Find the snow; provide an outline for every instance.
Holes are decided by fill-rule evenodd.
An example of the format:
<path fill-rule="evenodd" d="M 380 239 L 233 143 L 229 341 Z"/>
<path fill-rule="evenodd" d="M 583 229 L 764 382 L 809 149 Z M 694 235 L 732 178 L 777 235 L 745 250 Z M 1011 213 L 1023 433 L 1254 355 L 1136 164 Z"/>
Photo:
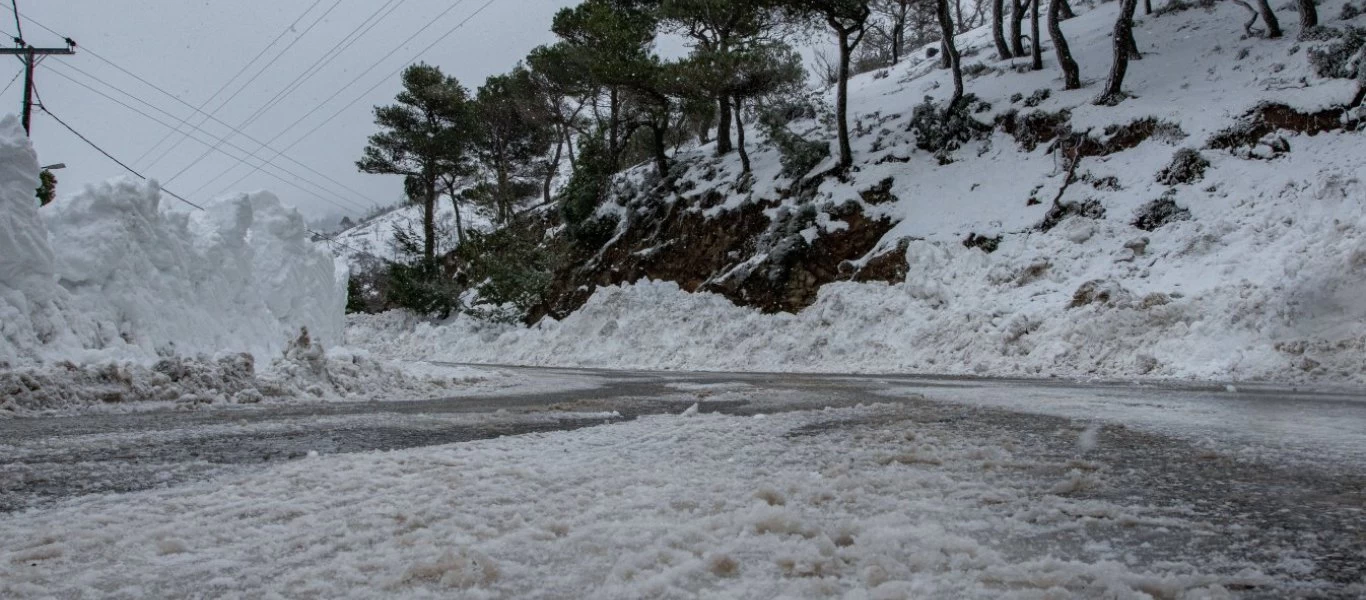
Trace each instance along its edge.
<path fill-rule="evenodd" d="M 34 195 L 39 163 L 15 117 L 0 120 L 0 349 L 0 416 L 18 413 L 148 409 L 156 407 L 272 401 L 308 401 L 417 399 L 501 388 L 502 375 L 486 370 L 408 366 L 342 346 L 347 268 L 309 238 L 301 215 L 267 192 L 240 193 L 215 199 L 199 212 L 168 210 L 156 183 L 121 179 L 91 186 L 39 209 Z M 304 329 L 310 343 L 291 347 Z"/>
<path fill-rule="evenodd" d="M 13 116 L 0 123 L 4 227 L 0 229 L 1 285 L 4 290 L 5 335 L 0 348 L 0 361 L 23 365 L 46 360 L 152 358 L 164 355 L 233 351 L 275 356 L 305 326 L 313 337 L 331 345 L 339 341 L 344 323 L 345 285 L 328 254 L 308 241 L 301 216 L 264 191 L 220 198 L 198 213 L 165 211 L 157 184 L 122 179 L 92 186 L 37 211 L 32 191 L 37 171 L 36 158 Z"/>
<path fill-rule="evenodd" d="M 362 222 L 356 226 L 338 233 L 326 242 L 333 254 L 339 261 L 348 265 L 357 265 L 369 259 L 377 259 L 381 261 L 395 261 L 407 258 L 393 243 L 394 229 L 421 232 L 421 206 L 411 205 L 399 206 Z M 455 233 L 455 209 L 448 200 L 438 203 L 435 218 L 440 233 L 438 252 L 446 252 L 453 250 L 458 240 Z M 464 230 L 486 231 L 492 228 L 492 221 L 485 212 L 466 205 L 461 207 L 461 220 Z"/>
<path fill-rule="evenodd" d="M 1102 473 L 1065 474 L 1061 483 L 1033 475 L 1041 467 L 1023 445 L 1009 451 L 1000 439 L 947 435 L 940 424 L 911 420 L 901 407 L 881 405 L 772 415 L 762 419 L 707 414 L 664 416 L 571 431 L 494 439 L 428 449 L 318 456 L 211 481 L 121 495 L 89 496 L 44 509 L 0 516 L 0 537 L 13 542 L 0 549 L 0 595 L 17 598 L 37 596 L 123 598 L 158 596 L 286 597 L 655 598 L 1042 598 L 1047 597 L 1228 598 L 1227 586 L 1264 585 L 1272 575 L 1239 561 L 1198 553 L 1181 560 L 1157 560 L 1110 544 L 1117 530 L 1141 539 L 1173 532 L 1219 535 L 1219 526 L 1194 520 L 1184 511 L 1076 496 L 1068 487 L 1103 485 Z M 1061 534 L 1072 542 L 1040 549 L 1036 541 Z"/>
<path fill-rule="evenodd" d="M 1066 175 L 1043 146 L 1029 153 L 1004 133 L 963 147 L 948 166 L 914 147 L 904 122 L 925 95 L 942 100 L 950 93 L 949 76 L 920 50 L 899 67 L 853 79 L 850 90 L 856 164 L 849 181 L 826 180 L 813 203 L 820 207 L 858 201 L 865 212 L 898 221 L 874 252 L 893 249 L 904 239 L 910 271 L 904 284 L 833 283 L 822 288 L 816 303 L 797 314 L 762 314 L 708 294 L 684 294 L 674 283 L 650 281 L 598 288 L 586 305 L 560 322 L 549 319 L 531 327 L 479 323 L 465 316 L 435 325 L 364 316 L 351 321 L 349 336 L 380 354 L 413 358 L 518 364 L 665 369 L 935 373 L 1125 378 L 1248 380 L 1366 384 L 1366 216 L 1360 133 L 1284 134 L 1293 150 L 1265 161 L 1202 148 L 1211 165 L 1201 182 L 1166 187 L 1155 179 L 1180 148 L 1197 148 L 1259 103 L 1271 100 L 1309 111 L 1348 100 L 1355 83 L 1310 76 L 1303 42 L 1241 38 L 1241 8 L 1232 5 L 1136 19 L 1144 60 L 1132 63 L 1125 88 L 1137 94 L 1113 108 L 1090 104 L 1108 69 L 1115 4 L 1102 4 L 1063 23 L 1087 84 L 1082 90 L 1062 91 L 1050 49 L 1043 72 L 1013 70 L 1028 60 L 996 61 L 986 28 L 960 36 L 970 64 L 980 62 L 998 70 L 968 80 L 968 91 L 991 104 L 982 121 L 1013 108 L 1029 111 L 1009 96 L 1046 88 L 1053 92 L 1036 107 L 1049 112 L 1070 109 L 1074 128 L 1100 138 L 1105 127 L 1151 117 L 1170 123 L 1171 130 L 1114 155 L 1084 158 L 1062 202 L 1097 201 L 1106 211 L 1101 219 L 1070 217 L 1046 233 L 1036 228 Z M 705 211 L 717 218 L 751 198 L 782 198 L 777 151 L 762 142 L 750 148 L 756 174 L 752 193 L 724 184 L 727 201 Z M 706 145 L 678 155 L 696 185 L 679 185 L 698 196 L 739 175 L 738 158 L 714 159 Z M 1192 216 L 1148 232 L 1132 226 L 1139 208 L 1167 195 Z M 893 176 L 894 203 L 866 205 L 857 193 Z M 969 234 L 1004 237 L 991 254 L 961 244 Z M 1337 2 L 1320 7 L 1327 25 L 1336 25 Z M 833 222 L 801 232 L 808 240 L 828 232 Z M 623 177 L 637 185 L 650 167 L 641 167 Z M 826 125 L 793 123 L 794 131 Z M 1028 205 L 1032 189 L 1043 204 Z M 1110 176 L 1114 185 L 1091 185 Z"/>

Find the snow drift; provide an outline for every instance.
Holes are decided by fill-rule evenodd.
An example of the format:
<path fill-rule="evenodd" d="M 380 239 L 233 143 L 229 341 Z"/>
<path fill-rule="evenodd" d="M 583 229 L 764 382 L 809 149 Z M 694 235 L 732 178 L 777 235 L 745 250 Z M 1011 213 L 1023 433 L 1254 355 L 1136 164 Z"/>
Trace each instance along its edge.
<path fill-rule="evenodd" d="M 163 210 L 158 185 L 124 179 L 100 184 L 38 210 L 33 191 L 38 185 L 38 161 L 16 118 L 9 116 L 0 122 L 0 314 L 4 321 L 0 347 L 0 362 L 22 365 L 54 360 L 152 359 L 161 356 L 233 351 L 273 357 L 305 326 L 316 340 L 329 344 L 340 341 L 346 295 L 344 272 L 338 272 L 330 255 L 309 241 L 302 217 L 266 192 L 218 198 L 202 212 L 184 213 Z"/>

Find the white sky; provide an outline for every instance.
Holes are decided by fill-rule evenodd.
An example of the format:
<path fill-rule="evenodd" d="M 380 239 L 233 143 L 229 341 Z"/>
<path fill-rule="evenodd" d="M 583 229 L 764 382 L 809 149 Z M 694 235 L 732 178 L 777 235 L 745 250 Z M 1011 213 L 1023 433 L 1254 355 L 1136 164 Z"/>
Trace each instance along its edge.
<path fill-rule="evenodd" d="M 270 147 L 281 150 L 358 96 L 362 98 L 285 154 L 323 175 L 319 175 L 282 157 L 272 162 L 330 191 L 279 171 L 280 176 L 345 208 L 259 172 L 232 186 L 232 190 L 268 189 L 312 216 L 362 212 L 366 207 L 398 201 L 403 186 L 397 177 L 358 174 L 353 164 L 373 130 L 371 106 L 391 102 L 399 87 L 396 72 L 420 51 L 473 13 L 488 0 L 393 0 L 396 10 L 243 131 L 262 143 L 285 131 Z M 39 28 L 39 22 L 198 107 L 316 0 L 20 0 L 26 41 L 39 47 L 62 46 L 61 38 Z M 111 153 L 175 192 L 197 201 L 219 194 L 252 169 L 216 151 L 178 177 L 174 176 L 209 148 L 188 139 L 154 163 L 169 144 L 138 160 L 170 130 L 67 80 L 63 75 L 77 79 L 174 125 L 194 111 L 81 50 L 75 57 L 49 57 L 38 69 L 37 86 L 49 109 Z M 494 0 L 488 8 L 421 56 L 474 89 L 489 75 L 508 70 L 534 46 L 552 41 L 549 25 L 555 11 L 578 0 Z M 247 73 L 252 74 L 293 40 L 298 42 L 217 114 L 218 118 L 235 126 L 248 118 L 389 0 L 317 0 L 317 6 Z M 42 164 L 64 162 L 68 168 L 58 172 L 60 195 L 126 172 L 75 138 L 52 119 L 35 110 L 34 141 Z M 1 110 L 18 112 L 23 81 L 17 81 L 0 96 Z M 83 70 L 175 116 L 170 118 L 72 70 Z M 212 143 L 229 129 L 211 121 L 193 135 Z M 400 48 L 350 87 L 341 88 L 394 48 Z M 208 113 L 246 80 L 245 76 L 205 108 Z M 15 27 L 7 6 L 0 30 L 11 36 Z M 21 68 L 17 62 L 0 72 L 0 87 Z M 260 146 L 237 135 L 229 142 L 251 151 Z M 455 7 L 421 34 L 413 35 L 455 2 Z M 336 8 L 305 34 L 305 29 L 332 6 Z"/>

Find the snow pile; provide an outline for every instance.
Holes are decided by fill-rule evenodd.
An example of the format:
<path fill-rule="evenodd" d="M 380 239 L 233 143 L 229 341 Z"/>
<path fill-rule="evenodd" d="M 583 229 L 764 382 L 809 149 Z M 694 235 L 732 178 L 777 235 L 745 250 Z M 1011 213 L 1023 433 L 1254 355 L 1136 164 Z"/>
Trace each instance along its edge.
<path fill-rule="evenodd" d="M 274 356 L 304 327 L 325 344 L 339 342 L 344 321 L 345 276 L 337 271 L 330 256 L 309 241 L 300 215 L 266 192 L 220 198 L 198 213 L 163 211 L 158 186 L 123 179 L 93 186 L 38 211 L 35 206 L 37 161 L 15 118 L 7 117 L 0 125 L 0 312 L 4 317 L 4 336 L 0 343 L 0 361 L 19 365 L 52 360 L 150 359 L 154 357 L 228 351 Z"/>
<path fill-rule="evenodd" d="M 1029 150 L 1001 129 L 956 151 L 948 164 L 917 147 L 906 125 L 914 106 L 928 95 L 942 102 L 950 92 L 949 74 L 919 51 L 899 67 L 855 78 L 849 87 L 856 165 L 846 179 L 827 179 L 810 203 L 819 210 L 855 202 L 869 218 L 885 217 L 897 223 L 871 254 L 905 248 L 906 282 L 892 285 L 837 283 L 823 287 L 815 304 L 797 314 L 764 315 L 711 295 L 682 293 L 674 284 L 648 281 L 599 289 L 584 307 L 564 319 L 521 328 L 480 323 L 461 317 L 438 327 L 373 316 L 352 321 L 350 336 L 378 352 L 454 361 L 677 369 L 853 371 L 1366 382 L 1366 184 L 1361 167 L 1366 158 L 1361 132 L 1275 133 L 1273 143 L 1244 152 L 1214 148 L 1208 143 L 1261 103 L 1273 102 L 1311 113 L 1351 98 L 1356 82 L 1313 77 L 1302 41 L 1242 38 L 1237 5 L 1219 4 L 1206 11 L 1138 18 L 1138 36 L 1146 59 L 1131 64 L 1125 87 L 1137 94 L 1114 107 L 1092 105 L 1098 86 L 1062 92 L 1051 50 L 1043 72 L 1016 68 L 1029 60 L 995 61 L 988 29 L 970 32 L 959 39 L 975 72 L 967 87 L 981 101 L 973 117 L 987 123 L 1008 112 L 1070 114 L 1070 128 L 1106 144 L 1108 128 L 1148 122 L 1137 145 L 1081 159 L 1069 185 L 1063 159 L 1044 142 Z M 752 148 L 754 188 L 720 183 L 739 179 L 738 158 L 713 159 L 709 145 L 683 153 L 690 202 L 719 188 L 726 200 L 703 211 L 724 223 L 726 212 L 755 199 L 783 198 L 778 152 L 761 141 Z M 1063 24 L 1087 82 L 1104 82 L 1109 61 L 1115 4 L 1100 5 Z M 1184 178 L 1163 175 L 1177 158 L 1198 156 L 1209 166 Z M 1063 204 L 1093 206 L 1083 215 L 1049 219 L 1054 196 Z M 873 205 L 859 194 L 886 180 L 893 199 Z M 847 222 L 818 218 L 806 240 L 850 226 Z M 970 235 L 1001 239 L 992 252 L 964 245 Z M 800 210 L 790 198 L 768 213 Z M 797 130 L 825 127 L 804 121 Z"/>
<path fill-rule="evenodd" d="M 475 390 L 490 391 L 490 374 L 463 368 L 418 368 L 373 357 L 364 351 L 341 348 L 326 353 L 316 342 L 306 346 L 292 346 L 285 355 L 258 368 L 254 355 L 247 353 L 166 357 L 149 364 L 137 361 L 112 361 L 84 364 L 65 361 L 39 366 L 21 366 L 0 370 L 0 415 L 71 414 L 98 411 L 131 411 L 272 402 L 403 401 L 457 395 Z"/>
<path fill-rule="evenodd" d="M 1275 563 L 1281 548 L 1265 548 L 1268 564 L 1260 565 L 1159 540 L 1228 533 L 1222 524 L 1203 522 L 1185 510 L 1103 500 L 1060 489 L 1042 470 L 1067 482 L 1067 457 L 1034 458 L 1035 448 L 1008 444 L 1006 438 L 953 435 L 942 423 L 917 421 L 898 407 L 884 406 L 771 415 L 763 419 L 709 414 L 647 417 L 627 423 L 422 449 L 316 457 L 205 482 L 125 495 L 89 496 L 48 508 L 0 517 L 0 538 L 13 541 L 0 550 L 0 596 L 109 597 L 244 596 L 546 598 L 1135 598 L 1229 598 L 1231 589 L 1295 586 Z M 1093 471 L 1091 485 L 1104 485 L 1104 471 Z"/>

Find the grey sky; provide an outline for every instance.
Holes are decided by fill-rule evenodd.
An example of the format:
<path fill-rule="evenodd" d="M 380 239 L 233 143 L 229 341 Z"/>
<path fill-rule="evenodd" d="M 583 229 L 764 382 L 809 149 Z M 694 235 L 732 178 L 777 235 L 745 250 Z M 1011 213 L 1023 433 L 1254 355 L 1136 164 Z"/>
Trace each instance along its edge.
<path fill-rule="evenodd" d="M 21 0 L 26 41 L 37 46 L 61 46 L 61 39 L 38 26 L 45 25 L 197 107 L 310 6 L 317 5 L 249 71 L 249 76 L 297 38 L 292 48 L 215 115 L 237 126 L 309 70 L 305 70 L 389 0 Z M 286 153 L 317 174 L 282 157 L 271 162 L 328 190 L 276 170 L 285 180 L 335 201 L 353 215 L 371 206 L 396 202 L 402 192 L 398 178 L 358 174 L 353 164 L 373 128 L 371 106 L 391 101 L 398 88 L 396 72 L 425 47 L 466 19 L 488 0 L 392 0 L 393 12 L 243 131 L 263 143 L 284 132 L 270 147 L 281 149 L 360 96 L 360 100 Z M 194 112 L 85 51 L 73 57 L 47 58 L 37 74 L 37 87 L 50 110 L 122 160 L 192 200 L 206 200 L 252 170 L 217 151 L 173 180 L 174 175 L 209 149 L 206 145 L 186 139 L 153 165 L 168 144 L 136 161 L 170 130 L 64 78 L 76 79 L 174 125 Z M 487 76 L 508 69 L 534 46 L 552 40 L 548 25 L 555 11 L 577 0 L 493 0 L 492 5 L 420 57 L 459 78 L 471 90 Z M 70 194 L 80 186 L 123 174 L 123 170 L 76 139 L 46 115 L 34 114 L 34 140 L 41 162 L 68 164 L 59 174 L 59 194 Z M 235 190 L 268 189 L 311 215 L 337 213 L 344 209 L 260 172 L 231 187 Z M 0 98 L 4 112 L 18 111 L 23 83 L 17 80 Z M 75 68 L 106 81 L 175 116 L 171 118 L 90 79 Z M 229 130 L 212 120 L 191 135 L 211 143 Z M 349 88 L 337 91 L 394 48 L 400 48 Z M 204 109 L 208 113 L 247 79 L 246 75 Z M 0 87 L 21 69 L 17 60 L 0 74 Z M 252 152 L 260 146 L 237 135 L 229 142 Z M 7 8 L 1 31 L 13 35 L 14 25 Z M 309 25 L 331 8 L 331 12 L 308 31 Z M 453 10 L 433 23 L 433 19 L 455 3 Z"/>

